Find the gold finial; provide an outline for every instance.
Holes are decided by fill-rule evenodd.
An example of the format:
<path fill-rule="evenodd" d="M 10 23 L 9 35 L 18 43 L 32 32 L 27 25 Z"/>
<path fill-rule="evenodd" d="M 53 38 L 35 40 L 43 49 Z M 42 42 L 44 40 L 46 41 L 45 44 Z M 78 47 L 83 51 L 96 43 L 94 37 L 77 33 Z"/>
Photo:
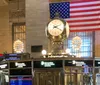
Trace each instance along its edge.
<path fill-rule="evenodd" d="M 60 16 L 59 12 L 56 12 L 55 14 L 55 18 L 59 18 Z"/>

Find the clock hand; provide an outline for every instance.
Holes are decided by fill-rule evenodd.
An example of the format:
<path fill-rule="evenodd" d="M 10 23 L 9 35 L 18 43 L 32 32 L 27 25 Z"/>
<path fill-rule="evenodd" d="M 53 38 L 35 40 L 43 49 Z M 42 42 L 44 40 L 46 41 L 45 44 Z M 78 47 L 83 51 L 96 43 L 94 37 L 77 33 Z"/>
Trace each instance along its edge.
<path fill-rule="evenodd" d="M 57 28 L 58 29 L 61 31 L 63 31 L 61 29 Z"/>
<path fill-rule="evenodd" d="M 60 25 L 55 25 L 57 26 L 53 26 L 53 29 L 56 29 L 54 28 L 61 30 L 59 31 L 63 31 L 57 27 Z"/>
<path fill-rule="evenodd" d="M 57 26 L 52 27 L 55 28 L 57 28 Z"/>
<path fill-rule="evenodd" d="M 62 30 L 56 27 L 52 28 L 55 29 L 59 29 L 61 32 Z"/>
<path fill-rule="evenodd" d="M 60 26 L 61 24 L 57 25 L 55 26 Z"/>
<path fill-rule="evenodd" d="M 57 27 L 61 25 L 56 25 L 52 27 L 54 28 L 52 29 L 57 28 L 59 28 Z"/>
<path fill-rule="evenodd" d="M 60 25 L 54 25 L 54 28 L 56 28 L 62 24 L 58 24 Z"/>

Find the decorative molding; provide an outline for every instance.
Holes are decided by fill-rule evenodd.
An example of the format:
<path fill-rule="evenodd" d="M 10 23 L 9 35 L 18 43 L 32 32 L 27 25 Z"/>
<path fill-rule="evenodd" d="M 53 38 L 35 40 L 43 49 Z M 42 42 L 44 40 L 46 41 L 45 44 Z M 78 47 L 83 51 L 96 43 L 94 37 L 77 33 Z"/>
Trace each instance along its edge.
<path fill-rule="evenodd" d="M 11 11 L 9 12 L 10 14 L 9 18 L 17 18 L 20 17 L 18 18 L 25 17 L 25 10 L 21 10 L 19 11 Z"/>
<path fill-rule="evenodd" d="M 3 6 L 8 5 L 8 0 L 0 0 L 0 6 Z"/>
<path fill-rule="evenodd" d="M 8 0 L 3 0 L 3 1 L 7 6 L 8 4 Z"/>

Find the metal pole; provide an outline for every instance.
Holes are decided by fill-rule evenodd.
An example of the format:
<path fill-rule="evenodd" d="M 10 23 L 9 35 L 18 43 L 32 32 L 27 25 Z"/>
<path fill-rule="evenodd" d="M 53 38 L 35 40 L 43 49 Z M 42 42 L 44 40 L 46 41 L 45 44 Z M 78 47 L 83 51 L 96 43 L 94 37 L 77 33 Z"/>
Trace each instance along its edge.
<path fill-rule="evenodd" d="M 92 41 L 93 42 L 93 85 L 96 85 L 96 76 L 95 76 L 95 42 L 93 42 L 93 41 L 95 41 L 95 32 L 93 32 L 93 39 L 92 40 L 94 40 Z"/>

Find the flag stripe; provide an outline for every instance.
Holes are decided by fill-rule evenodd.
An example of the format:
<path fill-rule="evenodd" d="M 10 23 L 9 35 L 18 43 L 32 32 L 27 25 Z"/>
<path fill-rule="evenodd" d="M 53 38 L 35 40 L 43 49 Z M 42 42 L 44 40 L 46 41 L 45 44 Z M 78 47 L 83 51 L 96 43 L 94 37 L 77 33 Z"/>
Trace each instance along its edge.
<path fill-rule="evenodd" d="M 93 6 L 89 7 L 84 7 L 80 8 L 80 7 L 76 9 L 77 8 L 73 8 L 69 11 L 76 11 L 83 10 L 87 11 L 92 9 L 96 9 L 100 8 L 100 6 L 96 6 L 92 7 Z"/>
<path fill-rule="evenodd" d="M 75 16 L 78 15 L 76 16 L 82 15 L 86 15 L 95 14 L 99 14 L 99 11 L 98 10 L 96 11 L 97 10 L 89 12 L 85 12 L 73 13 L 69 15 L 71 16 Z"/>
<path fill-rule="evenodd" d="M 94 1 L 96 0 L 91 1 L 91 0 L 87 1 L 81 1 L 75 2 L 71 2 L 70 6 L 72 7 L 73 6 L 85 6 L 83 5 L 87 6 L 93 4 L 91 5 L 95 4 L 93 5 L 98 4 L 100 4 L 100 0 Z"/>
<path fill-rule="evenodd" d="M 89 31 L 96 31 L 100 30 L 100 28 L 95 28 L 91 29 L 80 29 L 74 30 L 70 30 L 70 32 L 78 32 Z"/>
<path fill-rule="evenodd" d="M 100 6 L 100 2 L 96 4 L 82 5 L 75 5 L 77 6 L 73 5 L 70 5 L 71 8 L 75 8 L 84 7 L 89 6 L 87 7 L 96 6 Z"/>
<path fill-rule="evenodd" d="M 71 27 L 80 27 L 80 26 L 84 27 L 85 26 L 90 27 L 91 25 L 91 24 L 81 24 L 77 25 L 71 25 Z M 95 24 L 92 24 L 93 25 L 91 26 L 99 25 L 99 23 Z"/>
<path fill-rule="evenodd" d="M 97 9 L 93 9 L 83 10 L 79 10 L 71 11 L 70 9 L 70 13 L 75 13 L 84 12 L 88 11 L 86 12 L 91 11 L 99 11 L 100 9 L 100 8 L 95 8 Z"/>
<path fill-rule="evenodd" d="M 87 20 L 92 21 L 90 20 L 95 19 L 100 20 L 100 18 L 97 17 L 99 16 L 89 16 L 87 17 L 83 17 L 85 18 L 81 17 L 76 18 L 78 17 L 74 18 L 68 18 L 67 20 L 68 22 L 72 21 L 76 22 L 76 20 Z"/>
<path fill-rule="evenodd" d="M 94 11 L 94 14 L 88 14 L 84 13 L 86 14 L 83 13 L 83 14 L 71 15 L 71 18 L 75 18 L 78 17 L 76 18 L 84 17 L 82 18 L 92 16 L 92 17 L 95 16 L 99 16 L 99 13 L 95 13 Z"/>
<path fill-rule="evenodd" d="M 100 29 L 100 1 L 81 1 L 83 2 L 80 1 L 78 2 L 71 2 L 70 5 L 70 18 L 67 19 L 68 22 L 71 30 L 82 30 L 85 29 L 83 30 L 92 29 L 90 30 L 95 29 Z"/>
<path fill-rule="evenodd" d="M 67 21 L 70 23 L 72 23 L 76 21 L 77 23 L 82 22 L 94 21 L 100 21 L 100 20 L 97 19 L 99 18 L 96 18 L 92 19 L 87 19 L 81 20 L 83 19 L 78 20 L 78 19 L 74 21 L 75 20 L 70 21 L 72 20 L 69 21 L 70 20 L 65 20 Z"/>
<path fill-rule="evenodd" d="M 71 25 L 80 25 L 87 24 L 85 25 L 90 24 L 99 24 L 99 21 L 92 21 L 90 22 L 80 22 L 76 23 L 78 22 L 72 23 L 69 24 Z"/>
<path fill-rule="evenodd" d="M 79 29 L 95 29 L 100 28 L 100 26 L 87 26 L 89 27 L 85 26 L 87 27 L 83 26 L 85 27 L 81 26 L 83 27 L 73 27 L 74 30 Z M 70 27 L 71 27 L 71 26 L 70 25 Z"/>

